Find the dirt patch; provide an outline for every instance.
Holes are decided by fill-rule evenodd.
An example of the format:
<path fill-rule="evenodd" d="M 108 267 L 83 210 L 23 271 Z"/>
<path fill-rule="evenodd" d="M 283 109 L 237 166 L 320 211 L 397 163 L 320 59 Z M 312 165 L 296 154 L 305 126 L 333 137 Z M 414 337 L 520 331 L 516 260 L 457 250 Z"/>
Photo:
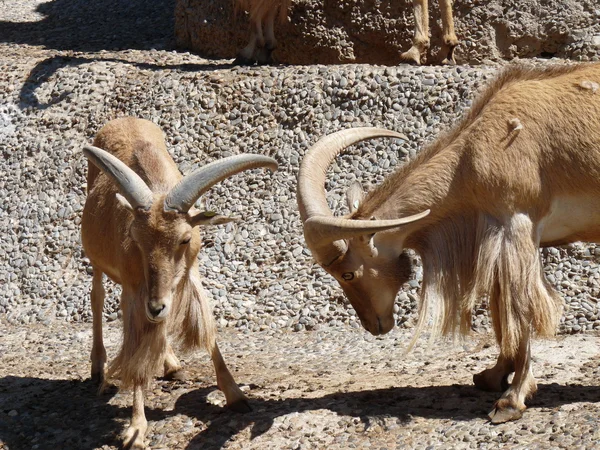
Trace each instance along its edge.
<path fill-rule="evenodd" d="M 251 399 L 252 412 L 240 415 L 223 409 L 224 397 L 216 388 L 213 370 L 206 355 L 198 353 L 183 358 L 190 380 L 183 382 L 155 381 L 148 391 L 146 412 L 151 425 L 146 440 L 152 449 L 171 448 L 203 449 L 398 448 L 493 448 L 502 445 L 543 448 L 592 447 L 599 437 L 597 429 L 600 358 L 597 335 L 561 336 L 555 340 L 536 342 L 533 351 L 539 390 L 521 421 L 493 427 L 485 418 L 497 394 L 479 392 L 471 384 L 471 375 L 494 363 L 496 351 L 488 336 L 477 336 L 462 345 L 440 342 L 404 355 L 410 332 L 398 330 L 376 339 L 357 329 L 329 329 L 325 331 L 293 333 L 272 332 L 241 334 L 229 331 L 220 334 L 221 347 L 233 374 Z M 130 418 L 131 394 L 112 388 L 100 396 L 89 380 L 89 352 L 91 345 L 91 325 L 55 325 L 0 328 L 2 366 L 0 370 L 0 449 L 118 449 L 119 434 Z M 118 326 L 109 326 L 106 338 L 109 355 L 115 355 L 120 335 Z"/>

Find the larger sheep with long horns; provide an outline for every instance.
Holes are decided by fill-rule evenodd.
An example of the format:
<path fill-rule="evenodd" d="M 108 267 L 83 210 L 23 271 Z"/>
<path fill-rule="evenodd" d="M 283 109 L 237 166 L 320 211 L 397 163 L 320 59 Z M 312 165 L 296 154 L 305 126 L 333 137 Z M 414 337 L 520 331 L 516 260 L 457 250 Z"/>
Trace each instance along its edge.
<path fill-rule="evenodd" d="M 520 418 L 526 407 L 525 400 L 537 390 L 531 367 L 531 336 L 553 336 L 560 316 L 561 301 L 543 275 L 538 248 L 582 240 L 600 242 L 600 94 L 596 92 L 600 79 L 600 64 L 537 68 L 516 66 L 504 71 L 479 97 L 463 120 L 365 196 L 358 186 L 348 190 L 349 216 L 336 218 L 328 206 L 324 189 L 328 165 L 348 146 L 373 137 L 406 138 L 393 131 L 372 128 L 343 130 L 323 138 L 307 152 L 299 172 L 298 201 L 306 242 L 318 263 L 339 282 L 366 329 L 375 335 L 385 334 L 394 327 L 393 306 L 397 293 L 411 273 L 411 261 L 404 250 L 413 248 L 423 260 L 422 304 L 417 332 L 431 322 L 434 333 L 469 332 L 473 310 L 483 298 L 489 305 L 500 353 L 496 365 L 474 376 L 474 384 L 483 390 L 504 391 L 489 415 L 494 424 Z M 511 385 L 506 381 L 514 373 Z"/>

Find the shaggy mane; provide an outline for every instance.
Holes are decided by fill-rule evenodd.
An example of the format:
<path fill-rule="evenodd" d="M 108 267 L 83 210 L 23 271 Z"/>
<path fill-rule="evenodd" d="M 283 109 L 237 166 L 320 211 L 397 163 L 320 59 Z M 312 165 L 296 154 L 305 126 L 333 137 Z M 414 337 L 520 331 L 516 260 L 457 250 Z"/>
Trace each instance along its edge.
<path fill-rule="evenodd" d="M 461 335 L 469 334 L 472 324 L 472 310 L 487 297 L 497 341 L 503 353 L 509 357 L 516 355 L 522 338 L 521 333 L 531 327 L 539 337 L 553 337 L 562 309 L 562 300 L 545 279 L 539 253 L 531 239 L 531 222 L 518 214 L 509 226 L 504 226 L 493 218 L 482 214 L 458 216 L 440 223 L 427 233 L 423 245 L 419 252 L 423 262 L 423 279 L 419 317 L 410 349 L 431 320 L 431 336 L 447 335 L 460 331 Z"/>
<path fill-rule="evenodd" d="M 173 299 L 172 311 L 167 320 L 158 324 L 150 323 L 146 317 L 145 306 L 148 295 L 145 289 L 140 289 L 135 297 L 122 295 L 123 325 L 123 335 L 122 344 L 117 357 L 112 360 L 108 366 L 106 380 L 114 378 L 121 380 L 120 389 L 131 389 L 136 383 L 146 387 L 153 377 L 163 370 L 168 344 L 168 335 L 172 335 L 183 351 L 189 351 L 203 346 L 211 354 L 216 337 L 216 328 L 208 300 L 202 288 L 197 268 L 193 267 L 188 274 L 181 282 Z"/>

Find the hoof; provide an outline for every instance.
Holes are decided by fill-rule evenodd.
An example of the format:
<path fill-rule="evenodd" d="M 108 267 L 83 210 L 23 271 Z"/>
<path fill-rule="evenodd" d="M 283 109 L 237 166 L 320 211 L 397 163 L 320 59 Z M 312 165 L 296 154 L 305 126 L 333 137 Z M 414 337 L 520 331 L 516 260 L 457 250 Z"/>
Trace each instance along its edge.
<path fill-rule="evenodd" d="M 401 53 L 400 58 L 402 62 L 415 65 L 420 65 L 421 63 L 421 53 L 419 49 L 413 46 L 408 51 Z"/>
<path fill-rule="evenodd" d="M 232 63 L 233 65 L 244 66 L 251 66 L 256 65 L 256 61 L 252 59 L 241 56 L 238 55 L 234 60 Z"/>
<path fill-rule="evenodd" d="M 272 55 L 273 49 L 264 48 L 260 48 L 262 49 L 259 49 L 256 55 L 256 60 L 258 65 L 270 65 L 274 64 L 274 61 Z"/>
<path fill-rule="evenodd" d="M 99 372 L 95 373 L 92 373 L 91 376 L 91 382 L 98 386 L 102 386 L 104 384 L 105 380 L 105 376 L 103 372 Z"/>
<path fill-rule="evenodd" d="M 163 379 L 163 380 L 172 381 L 186 381 L 188 378 L 186 371 L 182 369 L 178 369 L 164 374 Z"/>
<path fill-rule="evenodd" d="M 454 57 L 454 50 L 458 42 L 453 42 L 443 45 L 441 50 L 438 54 L 438 60 L 441 65 L 457 65 Z"/>
<path fill-rule="evenodd" d="M 247 413 L 251 411 L 252 411 L 252 409 L 247 399 L 245 398 L 244 398 L 242 399 L 234 402 L 230 404 L 227 404 L 227 408 L 237 413 Z"/>
<path fill-rule="evenodd" d="M 495 405 L 493 410 L 488 414 L 492 424 L 498 424 L 520 419 L 524 411 L 509 404 L 506 400 L 500 399 Z"/>
<path fill-rule="evenodd" d="M 135 427 L 129 427 L 125 433 L 123 437 L 123 443 L 122 448 L 124 449 L 141 450 L 145 449 L 144 441 L 143 430 Z"/>
<path fill-rule="evenodd" d="M 419 65 L 421 64 L 420 59 L 420 57 L 414 57 L 414 55 L 410 55 L 409 52 L 405 52 L 400 55 L 401 62 L 404 63 L 412 65 Z"/>

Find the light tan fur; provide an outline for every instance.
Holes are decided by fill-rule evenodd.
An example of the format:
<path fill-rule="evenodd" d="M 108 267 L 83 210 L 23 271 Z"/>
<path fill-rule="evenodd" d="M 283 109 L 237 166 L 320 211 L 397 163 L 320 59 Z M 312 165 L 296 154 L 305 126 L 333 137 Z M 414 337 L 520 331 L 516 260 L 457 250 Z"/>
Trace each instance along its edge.
<path fill-rule="evenodd" d="M 274 33 L 274 20 L 279 15 L 280 22 L 285 21 L 291 4 L 291 0 L 235 0 L 237 8 L 241 8 L 249 13 L 250 21 L 250 38 L 248 44 L 239 52 L 236 62 L 240 64 L 267 64 L 272 63 L 271 53 L 277 45 Z M 400 55 L 401 60 L 409 63 L 420 64 L 423 56 L 430 46 L 429 27 L 428 0 L 413 0 L 414 30 L 413 44 L 411 48 Z M 459 43 L 455 33 L 452 11 L 452 0 L 440 0 L 439 4 L 441 12 L 443 35 L 441 49 L 437 58 L 441 64 L 455 64 L 454 49 Z"/>
<path fill-rule="evenodd" d="M 472 310 L 482 301 L 488 301 L 500 353 L 497 365 L 474 377 L 475 384 L 482 389 L 506 390 L 489 416 L 496 423 L 519 418 L 525 408 L 525 399 L 536 391 L 536 383 L 531 372 L 530 335 L 553 336 L 563 307 L 561 300 L 543 276 L 538 247 L 580 241 L 600 242 L 600 96 L 585 86 L 600 82 L 600 63 L 542 68 L 515 66 L 508 68 L 480 94 L 460 124 L 419 153 L 417 158 L 398 170 L 368 194 L 349 218 L 353 220 L 392 220 L 431 210 L 429 215 L 415 222 L 375 234 L 370 238 L 379 256 L 374 257 L 356 237 L 349 240 L 347 249 L 324 268 L 339 281 L 366 328 L 374 334 L 386 333 L 393 326 L 392 307 L 399 286 L 408 280 L 407 261 L 400 263 L 405 248 L 414 249 L 423 259 L 422 303 L 415 338 L 431 322 L 433 336 L 458 331 L 466 335 L 471 328 Z M 516 134 L 511 120 L 516 117 L 522 127 Z M 505 384 L 510 372 L 516 372 L 511 387 Z"/>
<path fill-rule="evenodd" d="M 210 353 L 217 372 L 217 383 L 226 395 L 228 405 L 239 410 L 247 409 L 246 399 L 236 384 L 223 361 L 216 343 L 216 329 L 208 300 L 202 289 L 197 266 L 197 255 L 201 246 L 200 234 L 197 227 L 189 224 L 189 214 L 166 210 L 163 206 L 165 195 L 183 178 L 167 151 L 161 130 L 151 122 L 133 118 L 122 118 L 110 122 L 101 129 L 93 144 L 111 153 L 129 166 L 142 178 L 153 193 L 155 199 L 149 211 L 137 210 L 131 211 L 117 199 L 118 188 L 109 177 L 89 162 L 88 169 L 88 194 L 82 218 L 82 240 L 85 252 L 93 267 L 92 303 L 93 319 L 92 378 L 103 384 L 107 378 L 115 377 L 119 379 L 121 389 L 133 388 L 134 394 L 132 421 L 124 436 L 124 444 L 133 448 L 143 448 L 147 423 L 144 413 L 144 388 L 161 371 L 167 376 L 177 376 L 181 367 L 169 344 L 169 335 L 186 351 L 203 347 Z M 110 364 L 105 377 L 104 370 L 106 354 L 102 340 L 102 311 L 104 302 L 103 273 L 122 286 L 121 305 L 123 316 L 123 339 L 119 353 Z M 156 323 L 149 320 L 146 306 L 150 296 L 149 291 L 163 293 L 173 289 L 169 315 L 164 320 Z M 182 238 L 190 237 L 189 243 L 181 242 Z"/>
<path fill-rule="evenodd" d="M 243 49 L 239 51 L 236 63 L 241 64 L 268 64 L 272 63 L 272 52 L 275 48 L 277 43 L 274 32 L 274 26 L 277 15 L 280 22 L 284 22 L 287 17 L 288 11 L 291 5 L 291 0 L 235 0 L 236 7 L 244 10 L 248 12 L 250 20 L 250 36 L 248 44 Z"/>

